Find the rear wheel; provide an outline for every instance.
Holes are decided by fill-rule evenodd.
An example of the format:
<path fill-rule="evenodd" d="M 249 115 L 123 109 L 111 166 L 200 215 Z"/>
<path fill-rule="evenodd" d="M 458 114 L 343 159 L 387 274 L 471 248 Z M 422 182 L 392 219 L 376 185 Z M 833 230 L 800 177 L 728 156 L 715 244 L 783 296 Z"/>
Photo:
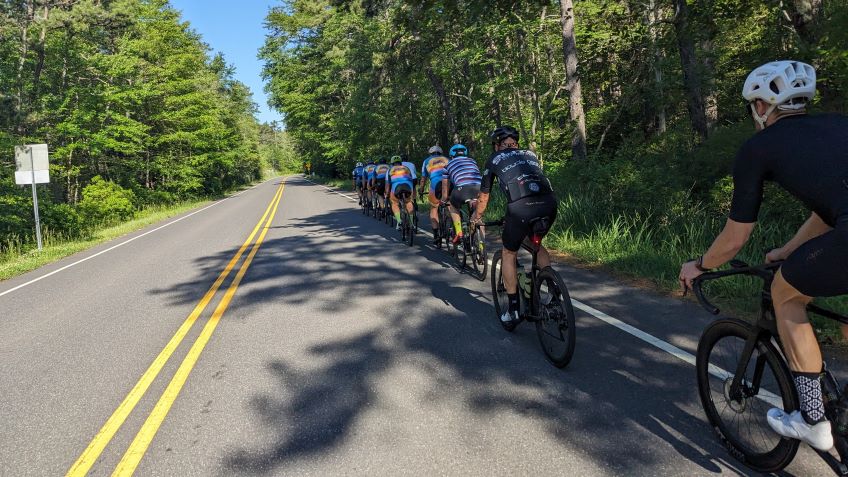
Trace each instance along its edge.
<path fill-rule="evenodd" d="M 508 311 L 509 303 L 509 298 L 503 282 L 502 267 L 502 251 L 499 250 L 493 255 L 491 273 L 491 285 L 496 319 L 506 331 L 512 332 L 518 324 L 514 322 L 506 323 L 500 320 L 501 315 Z"/>
<path fill-rule="evenodd" d="M 485 238 L 481 229 L 476 227 L 472 233 L 470 240 L 472 263 L 475 272 L 479 280 L 484 281 L 485 279 L 488 268 L 487 251 L 485 245 Z"/>
<path fill-rule="evenodd" d="M 749 467 L 762 472 L 775 472 L 781 470 L 792 461 L 799 447 L 799 441 L 783 437 L 773 432 L 767 422 L 767 411 L 774 406 L 789 412 L 796 410 L 799 404 L 790 372 L 776 349 L 770 342 L 759 339 L 746 367 L 738 395 L 732 392 L 732 382 L 747 339 L 754 333 L 752 326 L 740 320 L 726 319 L 713 322 L 704 332 L 699 342 L 696 360 L 697 380 L 701 401 L 711 425 L 721 441 L 732 455 Z"/>
<path fill-rule="evenodd" d="M 545 267 L 536 277 L 534 295 L 539 316 L 536 322 L 536 329 L 540 344 L 548 360 L 558 368 L 564 368 L 572 358 L 575 346 L 575 338 L 576 332 L 575 317 L 569 294 L 565 285 L 558 273 L 550 267 Z"/>

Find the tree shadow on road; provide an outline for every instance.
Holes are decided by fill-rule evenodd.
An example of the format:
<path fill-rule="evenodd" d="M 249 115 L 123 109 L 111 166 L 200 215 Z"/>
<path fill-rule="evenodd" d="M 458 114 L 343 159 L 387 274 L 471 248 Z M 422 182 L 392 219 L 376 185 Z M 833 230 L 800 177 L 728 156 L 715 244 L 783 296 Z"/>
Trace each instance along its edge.
<path fill-rule="evenodd" d="M 427 379 L 426 398 L 436 401 L 445 398 L 460 399 L 475 416 L 492 421 L 507 416 L 527 417 L 540 424 L 564 452 L 587 456 L 614 474 L 667 474 L 669 463 L 681 458 L 697 466 L 699 474 L 719 473 L 728 468 L 746 474 L 718 444 L 701 415 L 692 367 L 599 322 L 579 315 L 576 357 L 566 371 L 556 370 L 544 360 L 533 330 L 525 325 L 512 335 L 504 331 L 494 317 L 486 283 L 456 274 L 451 257 L 426 245 L 409 248 L 399 243 L 397 232 L 347 207 L 310 217 L 292 219 L 269 235 L 244 280 L 251 285 L 240 291 L 224 320 L 248 320 L 262 308 L 299 306 L 312 311 L 317 321 L 361 308 L 380 315 L 382 326 L 345 334 L 308 349 L 309 370 L 280 359 L 270 359 L 265 368 L 279 385 L 279 392 L 255 394 L 250 406 L 275 437 L 259 447 L 244 447 L 222 457 L 225 474 L 283 474 L 298 460 L 324 455 L 356 439 L 353 429 L 382 401 L 386 378 L 394 368 L 412 363 Z M 165 291 L 174 302 L 195 302 L 199 279 Z M 370 309 L 375 296 L 398 298 L 392 309 Z M 216 261 L 235 252 L 227 251 L 211 261 Z M 634 442 L 633 435 L 645 435 L 645 440 Z M 670 448 L 679 455 L 669 459 Z"/>

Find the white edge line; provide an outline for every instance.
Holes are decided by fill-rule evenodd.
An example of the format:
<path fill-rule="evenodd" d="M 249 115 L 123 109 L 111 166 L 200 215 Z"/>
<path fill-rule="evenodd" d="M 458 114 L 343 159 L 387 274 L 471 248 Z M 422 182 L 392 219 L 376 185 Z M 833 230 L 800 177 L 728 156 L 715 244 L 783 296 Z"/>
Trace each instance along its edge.
<path fill-rule="evenodd" d="M 101 251 L 41 276 L 2 292 L 0 292 L 0 297 L 6 295 L 63 271 L 120 247 L 152 233 L 174 224 L 210 208 L 220 204 L 229 199 L 240 195 L 245 192 L 261 185 L 269 181 L 265 181 L 250 188 L 233 195 L 226 197 L 211 204 L 158 227 Z"/>
<path fill-rule="evenodd" d="M 693 366 L 697 363 L 694 355 L 639 329 L 590 306 L 572 298 L 572 303 L 575 307 L 600 320 L 625 332 Z M 782 409 L 783 405 L 779 396 L 761 388 L 758 398 L 774 406 Z M 709 369 L 710 374 L 720 379 L 725 379 L 733 376 L 733 374 L 717 366 L 710 364 Z M 351 200 L 357 200 L 356 198 L 339 192 L 331 188 L 304 178 L 307 181 L 320 186 L 336 194 L 346 197 Z M 433 237 L 431 233 L 422 229 L 418 231 Z"/>

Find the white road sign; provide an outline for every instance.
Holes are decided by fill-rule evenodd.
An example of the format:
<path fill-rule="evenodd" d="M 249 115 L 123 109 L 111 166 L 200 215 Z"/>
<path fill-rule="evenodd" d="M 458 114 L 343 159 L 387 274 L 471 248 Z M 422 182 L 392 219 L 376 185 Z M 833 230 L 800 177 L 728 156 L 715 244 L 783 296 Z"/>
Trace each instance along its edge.
<path fill-rule="evenodd" d="M 36 145 L 15 146 L 16 171 L 15 174 L 16 184 L 23 185 L 33 183 L 33 176 L 35 179 L 35 183 L 49 183 L 49 163 L 48 148 L 47 144 L 34 144 Z"/>

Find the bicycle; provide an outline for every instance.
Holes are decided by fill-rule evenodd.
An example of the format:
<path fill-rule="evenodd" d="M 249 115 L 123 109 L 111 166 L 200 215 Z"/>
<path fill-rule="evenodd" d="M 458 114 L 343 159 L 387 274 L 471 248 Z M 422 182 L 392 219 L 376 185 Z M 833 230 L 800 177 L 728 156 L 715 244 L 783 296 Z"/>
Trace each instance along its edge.
<path fill-rule="evenodd" d="M 414 237 L 417 232 L 418 225 L 417 208 L 413 200 L 413 214 L 408 213 L 406 206 L 407 202 L 411 200 L 411 193 L 403 191 L 398 195 L 401 220 L 401 231 L 402 241 L 412 247 L 414 241 Z"/>
<path fill-rule="evenodd" d="M 778 334 L 770 288 L 775 274 L 782 262 L 751 266 L 739 260 L 732 260 L 730 270 L 707 272 L 693 280 L 693 292 L 702 306 L 716 316 L 720 311 L 705 298 L 702 288 L 705 282 L 735 275 L 753 276 L 762 280 L 763 284 L 760 299 L 760 316 L 754 324 L 738 319 L 730 318 L 716 320 L 705 329 L 699 341 L 696 359 L 697 380 L 700 398 L 708 419 L 719 439 L 734 457 L 753 469 L 762 472 L 776 472 L 786 467 L 795 457 L 801 441 L 783 437 L 772 431 L 766 420 L 767 409 L 774 406 L 789 412 L 799 409 L 799 402 L 795 387 Z M 828 452 L 812 449 L 839 475 L 848 476 L 848 386 L 841 392 L 834 376 L 825 368 L 822 384 L 826 415 L 832 424 L 835 447 L 840 459 Z M 848 318 L 810 303 L 806 310 L 823 317 L 848 325 Z"/>
<path fill-rule="evenodd" d="M 452 256 L 455 255 L 455 249 L 452 242 L 454 232 L 452 224 L 452 219 L 450 215 L 447 203 L 440 202 L 437 213 L 439 221 L 439 240 L 436 246 L 441 249 L 443 242 L 445 248 Z"/>
<path fill-rule="evenodd" d="M 469 199 L 465 201 L 466 208 L 462 206 L 459 210 L 461 225 L 461 229 L 463 233 L 459 246 L 455 247 L 455 255 L 459 264 L 461 269 L 466 269 L 468 258 L 470 255 L 472 268 L 477 278 L 481 281 L 485 280 L 488 268 L 487 253 L 485 245 L 485 239 L 484 230 L 476 225 L 470 222 L 470 217 L 476 209 L 477 203 L 477 199 Z"/>
<path fill-rule="evenodd" d="M 546 357 L 555 367 L 564 368 L 572 358 L 575 346 L 576 325 L 574 311 L 567 288 L 560 275 L 551 267 L 540 268 L 537 263 L 537 255 L 541 244 L 542 234 L 534 233 L 522 242 L 522 248 L 531 253 L 532 263 L 530 273 L 525 273 L 521 263 L 517 263 L 520 307 L 520 318 L 518 322 L 506 323 L 500 320 L 501 315 L 508 310 L 509 300 L 503 281 L 502 264 L 502 250 L 498 250 L 493 256 L 491 268 L 491 284 L 496 317 L 506 331 L 512 332 L 521 321 L 534 322 L 541 347 Z M 485 222 L 484 226 L 503 226 L 503 219 L 492 222 Z M 535 227 L 537 222 L 545 219 L 536 219 L 530 222 Z"/>

